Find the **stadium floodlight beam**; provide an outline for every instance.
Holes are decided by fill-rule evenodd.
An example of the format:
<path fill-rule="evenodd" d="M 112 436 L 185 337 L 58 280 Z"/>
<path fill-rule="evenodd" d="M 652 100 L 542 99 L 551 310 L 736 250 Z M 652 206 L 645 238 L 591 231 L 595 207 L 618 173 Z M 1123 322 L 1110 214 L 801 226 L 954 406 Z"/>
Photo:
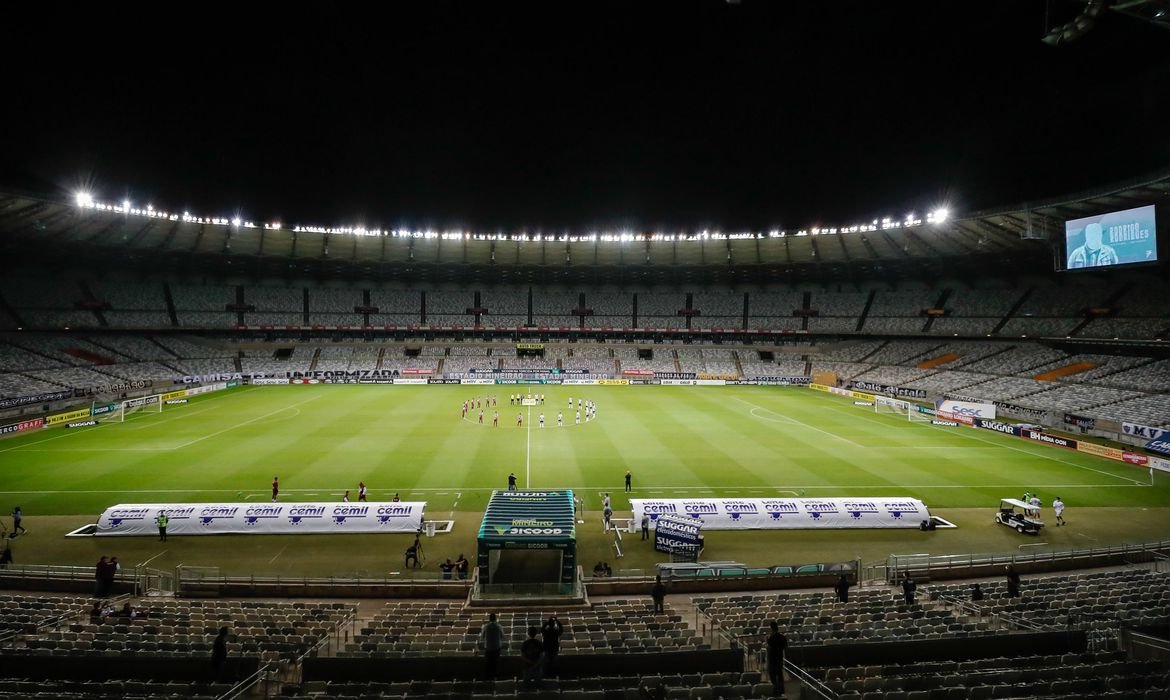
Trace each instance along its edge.
<path fill-rule="evenodd" d="M 80 191 L 76 193 L 75 198 L 77 206 L 83 208 L 91 208 L 94 204 L 94 199 L 91 193 L 84 191 Z"/>
<path fill-rule="evenodd" d="M 938 207 L 928 214 L 928 222 L 936 224 L 945 223 L 948 218 L 950 213 L 948 208 L 944 207 Z"/>

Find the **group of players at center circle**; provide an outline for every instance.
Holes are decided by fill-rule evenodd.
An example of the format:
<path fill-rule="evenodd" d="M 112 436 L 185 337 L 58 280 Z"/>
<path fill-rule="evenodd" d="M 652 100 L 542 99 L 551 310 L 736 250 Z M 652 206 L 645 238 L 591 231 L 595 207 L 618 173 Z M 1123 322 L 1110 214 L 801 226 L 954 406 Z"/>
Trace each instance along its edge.
<path fill-rule="evenodd" d="M 493 427 L 499 427 L 499 413 L 496 409 L 497 403 L 496 397 L 491 396 L 484 398 L 476 398 L 463 402 L 461 408 L 461 420 L 468 420 L 468 412 L 478 412 L 477 418 L 480 425 L 485 425 L 485 413 L 484 408 L 492 409 L 491 422 Z M 568 401 L 568 410 L 574 418 L 575 424 L 580 425 L 584 416 L 585 423 L 592 421 L 597 415 L 597 407 L 591 400 L 577 399 L 574 412 L 574 400 L 570 397 Z M 509 397 L 511 405 L 545 405 L 545 394 L 514 394 Z M 564 427 L 564 412 L 558 411 L 556 417 L 557 427 Z M 545 415 L 543 411 L 538 416 L 538 428 L 545 428 Z M 523 427 L 524 413 L 518 413 L 516 420 L 517 427 Z"/>

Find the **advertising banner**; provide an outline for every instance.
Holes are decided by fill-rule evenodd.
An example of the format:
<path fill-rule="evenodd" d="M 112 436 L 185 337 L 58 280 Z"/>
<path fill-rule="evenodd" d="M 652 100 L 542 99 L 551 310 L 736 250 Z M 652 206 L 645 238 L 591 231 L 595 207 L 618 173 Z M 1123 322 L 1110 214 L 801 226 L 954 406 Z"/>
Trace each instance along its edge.
<path fill-rule="evenodd" d="M 187 390 L 183 390 L 173 391 L 161 395 L 162 400 L 165 401 L 179 398 L 183 398 L 188 397 Z"/>
<path fill-rule="evenodd" d="M 400 377 L 393 378 L 392 384 L 411 385 L 424 385 L 428 384 L 428 378 L 424 377 Z"/>
<path fill-rule="evenodd" d="M 1021 436 L 1028 439 L 1056 446 L 1064 447 L 1077 450 L 1078 442 L 1079 441 L 1045 433 L 1032 429 L 1021 429 Z"/>
<path fill-rule="evenodd" d="M 626 386 L 630 385 L 631 381 L 627 379 L 600 379 L 596 380 L 596 384 L 602 386 Z M 565 383 L 569 383 L 570 380 L 565 380 Z"/>
<path fill-rule="evenodd" d="M 1123 461 L 1130 464 L 1141 466 L 1147 466 L 1149 463 L 1151 458 L 1146 455 L 1123 450 L 1122 457 Z"/>
<path fill-rule="evenodd" d="M 1077 451 L 1118 461 L 1124 461 L 1124 451 L 1120 449 L 1101 445 L 1094 443 L 1084 441 L 1080 441 L 1077 446 Z"/>
<path fill-rule="evenodd" d="M 77 388 L 73 390 L 73 395 L 77 397 L 116 393 L 147 388 L 153 386 L 153 380 L 127 380 L 129 381 L 99 385 L 83 388 Z"/>
<path fill-rule="evenodd" d="M 51 426 L 83 419 L 88 418 L 91 414 L 90 408 L 87 407 L 83 409 L 79 409 L 57 414 L 51 415 L 45 418 L 45 426 Z"/>
<path fill-rule="evenodd" d="M 651 370 L 633 369 L 623 369 L 623 375 L 640 376 L 645 376 L 649 377 L 654 375 L 654 372 Z"/>
<path fill-rule="evenodd" d="M 1043 410 L 1025 407 L 1009 403 L 996 401 L 994 404 L 998 410 L 1005 414 L 1015 417 L 1039 421 L 1044 421 L 1047 417 L 1047 412 Z"/>
<path fill-rule="evenodd" d="M 723 386 L 727 383 L 725 379 L 698 379 L 694 382 L 696 386 Z"/>
<path fill-rule="evenodd" d="M 936 414 L 949 414 L 943 417 L 954 419 L 958 416 L 974 419 L 979 418 L 996 419 L 996 408 L 993 404 L 947 399 L 936 402 Z"/>
<path fill-rule="evenodd" d="M 660 516 L 669 515 L 701 520 L 704 529 L 715 530 L 848 528 L 918 528 L 922 520 L 930 519 L 929 511 L 923 502 L 915 498 L 829 498 L 819 499 L 797 498 L 754 498 L 732 499 L 707 498 L 687 499 L 631 499 L 634 522 L 640 522 L 643 514 L 649 514 L 652 528 Z"/>
<path fill-rule="evenodd" d="M 1146 426 L 1132 423 L 1122 422 L 1122 429 L 1123 434 L 1134 437 L 1142 438 L 1146 440 L 1156 440 L 1166 435 L 1169 431 L 1165 429 Z"/>
<path fill-rule="evenodd" d="M 570 378 L 562 380 L 562 385 L 586 386 L 597 385 L 600 380 L 586 379 L 577 379 Z M 628 385 L 628 380 L 625 381 Z"/>
<path fill-rule="evenodd" d="M 679 372 L 663 372 L 655 371 L 652 375 L 659 379 L 680 380 L 693 380 L 697 379 L 697 373 Z"/>
<path fill-rule="evenodd" d="M 169 519 L 167 535 L 267 534 L 417 533 L 421 527 L 426 502 L 395 502 L 317 503 L 212 503 L 190 504 L 119 504 L 106 509 L 99 518 L 96 536 L 158 536 L 157 518 L 160 512 L 166 512 Z"/>
<path fill-rule="evenodd" d="M 661 514 L 655 521 L 655 551 L 673 554 L 676 550 L 696 552 L 699 546 L 702 523 L 694 519 Z"/>
<path fill-rule="evenodd" d="M 65 399 L 73 396 L 73 390 L 66 390 L 19 397 L 15 397 L 0 399 L 0 410 L 38 403 L 43 403 Z"/>
<path fill-rule="evenodd" d="M 251 385 L 256 386 L 269 386 L 286 385 L 290 384 L 290 380 L 282 378 L 254 378 L 249 380 Z"/>
<path fill-rule="evenodd" d="M 829 392 L 829 387 L 825 385 L 818 384 L 810 382 L 808 385 L 810 389 L 823 392 Z"/>
<path fill-rule="evenodd" d="M 997 421 L 989 420 L 981 418 L 977 418 L 974 422 L 975 427 L 1014 436 L 1018 436 L 1022 433 L 1020 426 Z"/>
<path fill-rule="evenodd" d="M 909 388 L 863 381 L 854 381 L 853 387 L 863 391 L 890 395 L 899 397 L 914 398 L 926 398 L 927 394 L 926 390 L 922 389 Z"/>
<path fill-rule="evenodd" d="M 188 396 L 194 396 L 224 390 L 227 388 L 227 383 L 225 381 L 194 387 L 189 387 L 186 391 Z"/>
<path fill-rule="evenodd" d="M 466 385 L 494 385 L 497 381 L 492 378 L 465 378 L 460 380 L 460 383 Z"/>
<path fill-rule="evenodd" d="M 767 377 L 757 377 L 753 378 L 752 382 L 758 385 L 765 386 L 811 385 L 811 377 L 800 376 L 794 377 L 779 377 L 769 376 Z"/>
<path fill-rule="evenodd" d="M 432 378 L 434 377 L 426 379 L 428 384 L 453 384 L 457 385 L 461 383 L 461 380 L 456 378 Z"/>
<path fill-rule="evenodd" d="M 662 386 L 696 386 L 699 380 L 693 379 L 660 379 L 659 381 Z"/>
<path fill-rule="evenodd" d="M 1170 455 L 1170 441 L 1159 439 L 1149 441 L 1144 447 L 1146 450 L 1164 455 Z"/>
<path fill-rule="evenodd" d="M 98 405 L 93 406 L 91 410 L 91 415 L 95 416 L 109 413 L 115 411 L 119 405 L 115 403 L 110 403 L 112 404 Z"/>
<path fill-rule="evenodd" d="M 1095 426 L 1095 419 L 1093 418 L 1080 416 L 1068 413 L 1063 413 L 1063 424 L 1078 428 L 1082 430 L 1092 430 Z"/>
<path fill-rule="evenodd" d="M 45 426 L 45 422 L 43 418 L 22 421 L 8 425 L 0 426 L 0 435 L 5 435 L 18 433 L 41 428 Z"/>
<path fill-rule="evenodd" d="M 1170 460 L 1159 457 L 1154 457 L 1150 456 L 1148 463 L 1150 468 L 1166 472 L 1170 472 Z"/>

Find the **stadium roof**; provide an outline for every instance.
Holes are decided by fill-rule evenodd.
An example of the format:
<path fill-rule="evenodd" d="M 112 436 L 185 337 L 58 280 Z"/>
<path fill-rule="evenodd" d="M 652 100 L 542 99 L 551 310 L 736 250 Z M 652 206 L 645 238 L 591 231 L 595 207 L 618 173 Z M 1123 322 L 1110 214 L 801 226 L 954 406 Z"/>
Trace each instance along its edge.
<path fill-rule="evenodd" d="M 410 277 L 548 282 L 611 278 L 637 282 L 734 281 L 785 281 L 790 278 L 864 277 L 888 273 L 932 275 L 961 273 L 965 267 L 987 273 L 989 266 L 1046 268 L 1052 243 L 1062 237 L 1064 220 L 1138 205 L 1170 203 L 1170 170 L 1152 176 L 1052 200 L 951 217 L 933 213 L 930 220 L 883 220 L 860 226 L 740 233 L 693 231 L 671 233 L 639 232 L 443 232 L 318 229 L 167 213 L 129 203 L 105 205 L 88 200 L 61 202 L 24 194 L 0 193 L 0 250 L 10 262 L 38 260 L 70 266 L 83 259 L 87 264 L 160 270 L 199 270 L 203 273 L 384 279 Z"/>

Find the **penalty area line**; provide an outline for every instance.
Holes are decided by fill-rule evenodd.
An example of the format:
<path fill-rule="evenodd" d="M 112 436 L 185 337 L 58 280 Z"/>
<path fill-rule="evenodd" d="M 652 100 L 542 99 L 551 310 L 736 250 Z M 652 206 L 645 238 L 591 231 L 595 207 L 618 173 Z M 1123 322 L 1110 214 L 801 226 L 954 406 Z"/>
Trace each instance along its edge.
<path fill-rule="evenodd" d="M 839 435 L 829 432 L 808 424 L 786 415 L 770 409 L 759 406 L 738 397 L 731 397 L 736 400 L 758 410 L 773 414 L 789 421 L 794 425 L 798 425 L 810 430 L 818 432 L 859 448 L 865 448 L 864 446 L 850 440 Z M 764 420 L 771 420 L 758 415 L 753 412 L 749 411 L 751 416 Z"/>

